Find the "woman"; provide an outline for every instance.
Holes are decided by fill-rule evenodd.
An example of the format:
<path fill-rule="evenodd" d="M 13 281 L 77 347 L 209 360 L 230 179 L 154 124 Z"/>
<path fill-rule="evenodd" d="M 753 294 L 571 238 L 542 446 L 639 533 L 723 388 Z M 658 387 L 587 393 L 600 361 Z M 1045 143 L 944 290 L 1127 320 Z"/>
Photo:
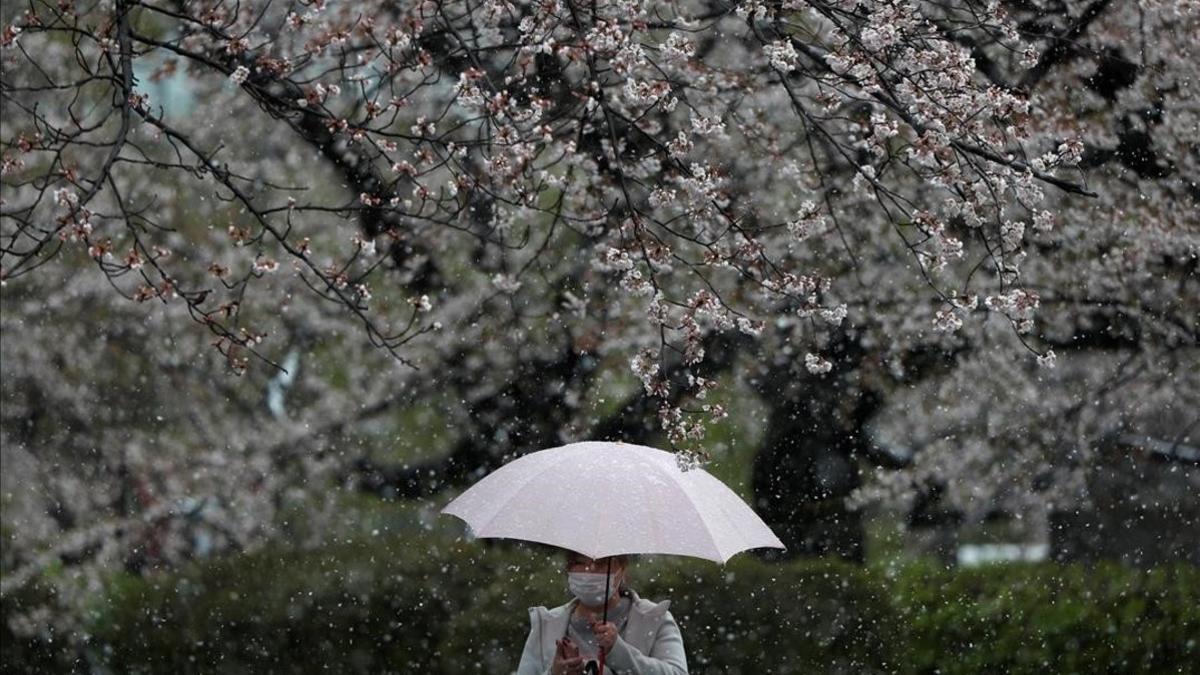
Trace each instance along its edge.
<path fill-rule="evenodd" d="M 607 574 L 610 559 L 591 559 L 573 552 L 566 552 L 567 583 L 573 599 L 564 605 L 548 610 L 544 607 L 530 608 L 531 628 L 516 675 L 583 675 L 596 672 L 600 648 L 605 650 L 605 675 L 687 675 L 687 665 L 680 631 L 668 608 L 669 600 L 657 603 L 641 598 L 627 586 L 628 556 L 611 557 L 611 575 Z M 605 597 L 606 579 L 610 593 Z M 608 621 L 603 619 L 606 604 Z"/>

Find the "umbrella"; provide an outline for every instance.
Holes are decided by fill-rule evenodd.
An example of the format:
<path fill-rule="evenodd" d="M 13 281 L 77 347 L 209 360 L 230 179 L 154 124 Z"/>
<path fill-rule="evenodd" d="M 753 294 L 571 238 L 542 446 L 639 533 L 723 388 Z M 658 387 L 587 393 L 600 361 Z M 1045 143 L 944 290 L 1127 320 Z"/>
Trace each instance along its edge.
<path fill-rule="evenodd" d="M 674 454 L 641 445 L 607 442 L 580 442 L 527 454 L 490 473 L 446 506 L 442 512 L 465 520 L 476 537 L 517 539 L 543 543 L 578 552 L 595 560 L 622 554 L 668 554 L 705 558 L 722 564 L 738 552 L 755 548 L 786 548 L 768 526 L 729 488 L 701 468 L 682 469 Z M 603 673 L 604 652 L 599 659 Z"/>

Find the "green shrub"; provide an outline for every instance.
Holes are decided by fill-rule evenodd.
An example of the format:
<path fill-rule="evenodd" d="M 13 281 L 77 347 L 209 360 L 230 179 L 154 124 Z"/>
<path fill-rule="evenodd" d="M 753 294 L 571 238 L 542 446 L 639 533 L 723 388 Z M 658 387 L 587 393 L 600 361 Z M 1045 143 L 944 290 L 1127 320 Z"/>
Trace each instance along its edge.
<path fill-rule="evenodd" d="M 694 567 L 689 573 L 671 572 L 655 575 L 643 586 L 648 597 L 672 599 L 672 611 L 681 625 L 692 673 L 871 673 L 892 671 L 897 665 L 896 645 L 890 640 L 896 621 L 884 587 L 865 569 L 837 561 L 812 560 L 781 564 L 764 562 L 744 555 L 723 568 L 709 564 Z"/>
<path fill-rule="evenodd" d="M 632 574 L 634 585 L 645 598 L 672 600 L 672 611 L 681 625 L 692 673 L 1086 673 L 1195 673 L 1200 659 L 1200 571 L 1191 567 L 1138 571 L 1116 566 L 1000 565 L 978 569 L 948 570 L 919 563 L 890 568 L 853 566 L 834 561 L 808 560 L 777 564 L 742 556 L 724 567 L 698 561 L 664 559 L 639 561 Z M 342 544 L 307 553 L 258 552 L 197 565 L 170 575 L 115 580 L 94 618 L 86 661 L 115 673 L 295 673 L 321 670 L 350 673 L 505 673 L 514 671 L 528 629 L 527 606 L 560 604 L 567 599 L 558 557 L 541 550 L 502 546 L 378 540 L 370 544 Z M 69 671 L 80 654 L 66 649 L 71 641 L 13 643 L 5 627 L 4 672 Z M 4 598 L 5 619 L 19 598 Z"/>
<path fill-rule="evenodd" d="M 469 609 L 456 615 L 443 627 L 441 648 L 435 672 L 450 675 L 464 675 L 470 673 L 509 673 L 515 670 L 530 627 L 527 608 L 538 605 L 555 606 L 565 601 L 565 586 L 559 568 L 561 560 L 535 565 L 511 565 L 498 572 L 495 581 L 479 588 Z"/>
<path fill-rule="evenodd" d="M 655 600 L 672 599 L 672 613 L 682 627 L 691 673 L 735 673 L 887 672 L 894 668 L 891 643 L 883 638 L 895 623 L 882 586 L 863 569 L 840 563 L 813 561 L 776 566 L 744 556 L 724 568 L 708 563 L 660 563 L 637 565 L 632 571 L 632 583 L 642 596 Z M 527 607 L 538 604 L 553 606 L 568 600 L 560 572 L 540 569 L 482 589 L 470 611 L 453 618 L 445 633 L 444 656 L 437 672 L 454 674 L 511 672 L 515 667 L 529 629 Z"/>
<path fill-rule="evenodd" d="M 1068 673 L 1200 673 L 1200 570 L 1185 566 L 1136 571 L 1112 563 L 1094 567 L 1011 564 L 953 571 L 916 565 L 903 568 L 894 585 L 895 600 L 909 628 L 908 666 L 915 673 L 1037 672 Z"/>
<path fill-rule="evenodd" d="M 444 627 L 472 604 L 475 590 L 491 584 L 490 567 L 475 564 L 475 556 L 491 556 L 477 547 L 435 550 L 423 549 L 424 556 L 406 555 L 403 541 L 386 546 L 340 545 L 309 553 L 257 553 L 194 567 L 168 577 L 145 580 L 129 579 L 112 590 L 110 612 L 97 623 L 96 640 L 107 647 L 105 662 L 118 672 L 300 673 L 320 668 L 349 673 L 430 672 L 439 655 Z"/>

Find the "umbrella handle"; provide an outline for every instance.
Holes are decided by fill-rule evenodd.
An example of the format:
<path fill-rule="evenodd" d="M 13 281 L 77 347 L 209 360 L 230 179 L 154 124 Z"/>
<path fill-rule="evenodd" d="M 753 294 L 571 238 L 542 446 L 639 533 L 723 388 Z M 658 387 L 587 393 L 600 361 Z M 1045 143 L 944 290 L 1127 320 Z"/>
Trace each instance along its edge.
<path fill-rule="evenodd" d="M 610 585 L 612 556 L 607 557 L 607 565 L 605 595 L 602 623 L 607 623 L 607 612 L 610 599 Z M 602 647 L 599 648 L 599 667 L 598 671 L 599 675 L 604 675 L 605 671 L 605 662 L 606 650 Z"/>
<path fill-rule="evenodd" d="M 611 565 L 612 559 L 610 555 L 607 560 L 606 584 L 605 589 L 603 613 L 603 623 L 607 623 L 607 612 L 610 599 L 610 591 Z"/>

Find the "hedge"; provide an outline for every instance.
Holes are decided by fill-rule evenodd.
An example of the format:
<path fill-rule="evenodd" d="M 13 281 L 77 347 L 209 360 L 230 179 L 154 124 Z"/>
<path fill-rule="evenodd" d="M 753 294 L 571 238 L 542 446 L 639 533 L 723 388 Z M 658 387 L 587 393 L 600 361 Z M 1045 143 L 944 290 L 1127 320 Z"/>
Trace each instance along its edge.
<path fill-rule="evenodd" d="M 908 663 L 911 671 L 946 674 L 989 672 L 1118 673 L 1200 673 L 1200 569 L 1184 566 L 1137 571 L 1113 564 L 1089 568 L 1048 564 L 1034 566 L 1008 565 L 948 571 L 909 566 L 894 584 L 895 602 L 909 627 Z"/>
<path fill-rule="evenodd" d="M 816 561 L 787 565 L 767 564 L 743 557 L 722 568 L 712 564 L 655 566 L 654 574 L 634 572 L 636 589 L 646 598 L 672 600 L 671 611 L 682 628 L 691 672 L 735 673 L 857 673 L 892 672 L 900 666 L 891 636 L 896 617 L 887 601 L 886 588 L 868 571 L 841 563 Z M 498 582 L 481 591 L 470 611 L 455 616 L 445 631 L 444 656 L 437 671 L 452 674 L 512 672 L 528 632 L 527 597 Z M 555 574 L 539 587 L 562 588 L 563 580 Z M 564 590 L 546 604 L 557 604 L 566 600 Z"/>
<path fill-rule="evenodd" d="M 726 566 L 675 560 L 638 561 L 633 573 L 635 585 L 646 598 L 672 598 L 672 611 L 682 627 L 692 673 L 1198 673 L 1200 652 L 1200 569 L 1186 566 L 1140 571 L 1107 564 L 1091 568 L 1050 564 L 1010 564 L 954 571 L 917 563 L 893 567 L 859 567 L 825 559 L 768 564 L 743 555 Z M 473 543 L 435 547 L 392 544 L 346 544 L 306 553 L 259 552 L 194 566 L 170 575 L 116 580 L 91 618 L 90 635 L 83 652 L 64 650 L 69 641 L 29 642 L 14 639 L 6 620 L 21 597 L 4 598 L 4 672 L 239 673 L 506 673 L 514 670 L 528 628 L 527 605 L 561 603 L 566 595 L 557 557 L 542 552 Z"/>

